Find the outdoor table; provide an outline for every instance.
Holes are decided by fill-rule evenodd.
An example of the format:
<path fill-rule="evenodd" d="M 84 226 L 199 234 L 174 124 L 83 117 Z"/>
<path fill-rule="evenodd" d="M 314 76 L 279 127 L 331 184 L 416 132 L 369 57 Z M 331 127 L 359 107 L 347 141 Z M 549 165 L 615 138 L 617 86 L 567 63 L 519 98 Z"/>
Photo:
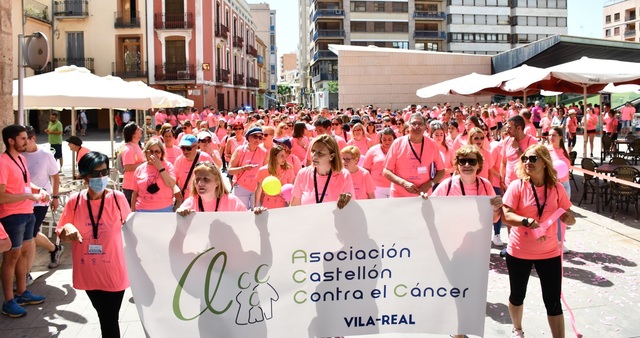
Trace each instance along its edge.
<path fill-rule="evenodd" d="M 615 169 L 619 168 L 620 167 L 633 167 L 639 170 L 640 170 L 640 165 L 626 165 L 606 164 L 602 164 L 596 168 L 596 172 L 604 174 L 610 174 L 614 173 Z"/>
<path fill-rule="evenodd" d="M 620 152 L 619 145 L 626 145 L 628 152 L 629 146 L 629 145 L 633 143 L 633 140 L 621 139 L 618 139 L 614 140 L 616 151 Z"/>

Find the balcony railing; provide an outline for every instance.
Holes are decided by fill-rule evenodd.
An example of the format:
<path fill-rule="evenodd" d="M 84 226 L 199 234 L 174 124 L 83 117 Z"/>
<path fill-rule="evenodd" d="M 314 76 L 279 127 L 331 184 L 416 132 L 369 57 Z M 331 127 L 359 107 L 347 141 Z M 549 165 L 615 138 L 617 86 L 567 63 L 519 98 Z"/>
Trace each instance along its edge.
<path fill-rule="evenodd" d="M 313 57 L 314 61 L 317 61 L 318 59 L 337 58 L 337 55 L 331 51 L 329 50 L 320 50 L 315 52 Z"/>
<path fill-rule="evenodd" d="M 246 49 L 246 53 L 251 56 L 256 57 L 258 56 L 258 52 L 256 48 L 254 47 L 255 46 L 247 45 Z"/>
<path fill-rule="evenodd" d="M 86 17 L 89 15 L 88 10 L 88 0 L 68 0 L 64 1 L 54 1 L 54 16 L 59 17 Z"/>
<path fill-rule="evenodd" d="M 636 30 L 626 30 L 624 33 L 624 35 L 625 37 L 634 36 L 636 35 Z"/>
<path fill-rule="evenodd" d="M 52 62 L 48 62 L 46 66 L 41 70 L 34 70 L 34 75 L 37 75 L 46 73 L 50 72 L 54 70 Z"/>
<path fill-rule="evenodd" d="M 336 19 L 345 17 L 344 16 L 344 10 L 342 9 L 319 9 L 315 11 L 315 12 L 312 20 L 315 21 L 319 18 L 336 18 Z"/>
<path fill-rule="evenodd" d="M 259 80 L 255 78 L 249 77 L 247 80 L 247 87 L 258 88 L 259 86 Z"/>
<path fill-rule="evenodd" d="M 140 15 L 137 11 L 133 16 L 131 12 L 115 12 L 114 15 L 115 15 L 114 24 L 114 28 L 140 28 L 141 24 Z"/>
<path fill-rule="evenodd" d="M 413 15 L 414 19 L 422 19 L 441 20 L 445 20 L 446 18 L 446 13 L 444 12 L 432 11 L 415 11 Z"/>
<path fill-rule="evenodd" d="M 217 82 L 226 83 L 230 82 L 229 81 L 229 71 L 225 69 L 217 69 L 217 75 L 216 73 Z"/>
<path fill-rule="evenodd" d="M 37 1 L 31 0 L 27 0 L 24 4 L 24 15 L 28 17 L 48 22 L 50 22 L 49 15 L 49 10 L 47 6 Z"/>
<path fill-rule="evenodd" d="M 242 49 L 243 48 L 244 40 L 242 37 L 238 36 L 234 36 L 233 39 L 233 43 L 234 47 Z"/>
<path fill-rule="evenodd" d="M 186 13 L 156 13 L 154 16 L 154 27 L 157 29 L 192 29 L 194 24 L 193 14 L 191 11 Z"/>
<path fill-rule="evenodd" d="M 147 78 L 147 62 L 124 63 L 126 62 L 112 62 L 112 76 L 116 76 L 122 78 Z"/>
<path fill-rule="evenodd" d="M 234 85 L 244 85 L 244 75 L 242 74 L 234 74 Z"/>
<path fill-rule="evenodd" d="M 261 65 L 264 64 L 264 57 L 261 55 L 257 55 L 257 63 Z"/>
<path fill-rule="evenodd" d="M 338 74 L 330 73 L 320 73 L 322 74 L 318 74 L 312 77 L 312 80 L 314 83 L 322 81 L 337 81 L 338 79 Z"/>
<path fill-rule="evenodd" d="M 324 29 L 326 30 L 317 30 L 314 34 L 313 39 L 314 41 L 318 39 L 319 38 L 341 38 L 345 37 L 345 31 L 343 30 L 338 29 L 334 30 Z"/>
<path fill-rule="evenodd" d="M 228 27 L 224 25 L 220 24 L 221 25 L 216 26 L 215 31 L 215 35 L 216 37 L 227 38 L 229 31 Z"/>
<path fill-rule="evenodd" d="M 155 66 L 155 81 L 190 81 L 196 79 L 196 73 L 194 64 L 177 63 L 163 63 L 165 64 Z"/>
<path fill-rule="evenodd" d="M 434 39 L 445 40 L 446 38 L 446 33 L 442 31 L 432 31 L 420 30 L 416 30 L 414 33 L 414 38 L 419 39 Z"/>
<path fill-rule="evenodd" d="M 74 65 L 78 67 L 85 67 L 93 73 L 94 71 L 94 58 L 54 58 L 54 69 L 63 66 L 69 66 Z"/>

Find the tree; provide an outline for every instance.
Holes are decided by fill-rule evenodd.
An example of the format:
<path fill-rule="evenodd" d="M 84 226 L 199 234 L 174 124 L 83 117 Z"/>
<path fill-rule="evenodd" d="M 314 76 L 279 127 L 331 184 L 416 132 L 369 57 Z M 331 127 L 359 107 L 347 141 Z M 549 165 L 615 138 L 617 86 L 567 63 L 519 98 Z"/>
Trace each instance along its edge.
<path fill-rule="evenodd" d="M 277 88 L 278 94 L 281 99 L 288 100 L 289 97 L 291 93 L 291 88 L 289 84 L 287 83 L 282 83 L 284 84 L 279 84 Z M 284 103 L 286 102 L 281 102 Z"/>
<path fill-rule="evenodd" d="M 327 83 L 327 88 L 329 92 L 330 93 L 338 93 L 339 89 L 338 82 L 336 81 L 331 81 Z"/>

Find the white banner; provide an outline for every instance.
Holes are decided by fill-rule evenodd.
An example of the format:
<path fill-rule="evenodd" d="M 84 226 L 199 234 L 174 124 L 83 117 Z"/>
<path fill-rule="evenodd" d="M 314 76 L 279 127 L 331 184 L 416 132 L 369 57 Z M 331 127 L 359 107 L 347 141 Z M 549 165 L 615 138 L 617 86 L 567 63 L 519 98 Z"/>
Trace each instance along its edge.
<path fill-rule="evenodd" d="M 325 337 L 397 332 L 450 334 L 459 333 L 483 336 L 484 328 L 492 218 L 492 208 L 487 197 L 445 197 L 426 200 L 416 198 L 352 201 L 342 210 L 338 210 L 335 203 L 330 203 L 272 210 L 257 216 L 249 212 L 217 213 L 199 213 L 184 217 L 173 214 L 135 213 L 124 227 L 125 249 L 134 300 L 144 326 L 151 337 Z"/>

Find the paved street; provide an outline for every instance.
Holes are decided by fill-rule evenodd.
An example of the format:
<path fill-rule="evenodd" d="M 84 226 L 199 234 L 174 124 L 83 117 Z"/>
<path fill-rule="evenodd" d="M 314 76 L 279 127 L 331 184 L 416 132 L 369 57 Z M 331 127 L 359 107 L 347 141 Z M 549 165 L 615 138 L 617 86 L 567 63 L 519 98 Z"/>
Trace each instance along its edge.
<path fill-rule="evenodd" d="M 582 208 L 577 207 L 582 189 L 581 177 L 577 177 L 580 193 L 574 191 L 573 199 L 577 223 L 567 231 L 567 247 L 573 251 L 565 256 L 564 264 L 565 277 L 563 287 L 565 298 L 575 314 L 577 329 L 586 337 L 640 337 L 640 289 L 638 285 L 640 278 L 640 222 L 635 221 L 633 207 L 628 211 L 621 211 L 615 221 L 611 219 L 609 210 L 597 214 L 591 211 L 593 204 L 583 203 Z M 47 270 L 49 255 L 39 248 L 33 272 L 36 282 L 30 289 L 35 293 L 48 296 L 44 304 L 26 307 L 29 312 L 26 317 L 15 319 L 0 315 L 0 337 L 96 337 L 100 335 L 97 316 L 85 293 L 72 289 L 71 272 L 70 245 L 67 245 L 59 268 Z M 499 250 L 493 247 L 491 253 L 486 315 L 485 337 L 509 337 L 511 327 L 507 306 L 509 286 L 505 262 L 498 254 Z M 527 338 L 540 337 L 550 337 L 538 280 L 535 273 L 530 281 L 524 312 L 524 329 Z M 122 337 L 145 337 L 130 291 L 126 291 L 120 316 Z M 92 134 L 86 137 L 85 145 L 90 149 L 110 153 L 107 133 Z M 71 156 L 66 143 L 63 147 L 65 159 L 65 177 L 70 177 Z M 375 337 L 439 337 L 434 335 L 392 334 Z M 573 336 L 569 314 L 565 307 L 566 330 L 568 338 Z M 577 150 L 581 153 L 583 144 L 579 138 Z M 45 144 L 46 138 L 40 136 L 41 143 Z M 506 240 L 506 228 L 501 237 Z"/>

